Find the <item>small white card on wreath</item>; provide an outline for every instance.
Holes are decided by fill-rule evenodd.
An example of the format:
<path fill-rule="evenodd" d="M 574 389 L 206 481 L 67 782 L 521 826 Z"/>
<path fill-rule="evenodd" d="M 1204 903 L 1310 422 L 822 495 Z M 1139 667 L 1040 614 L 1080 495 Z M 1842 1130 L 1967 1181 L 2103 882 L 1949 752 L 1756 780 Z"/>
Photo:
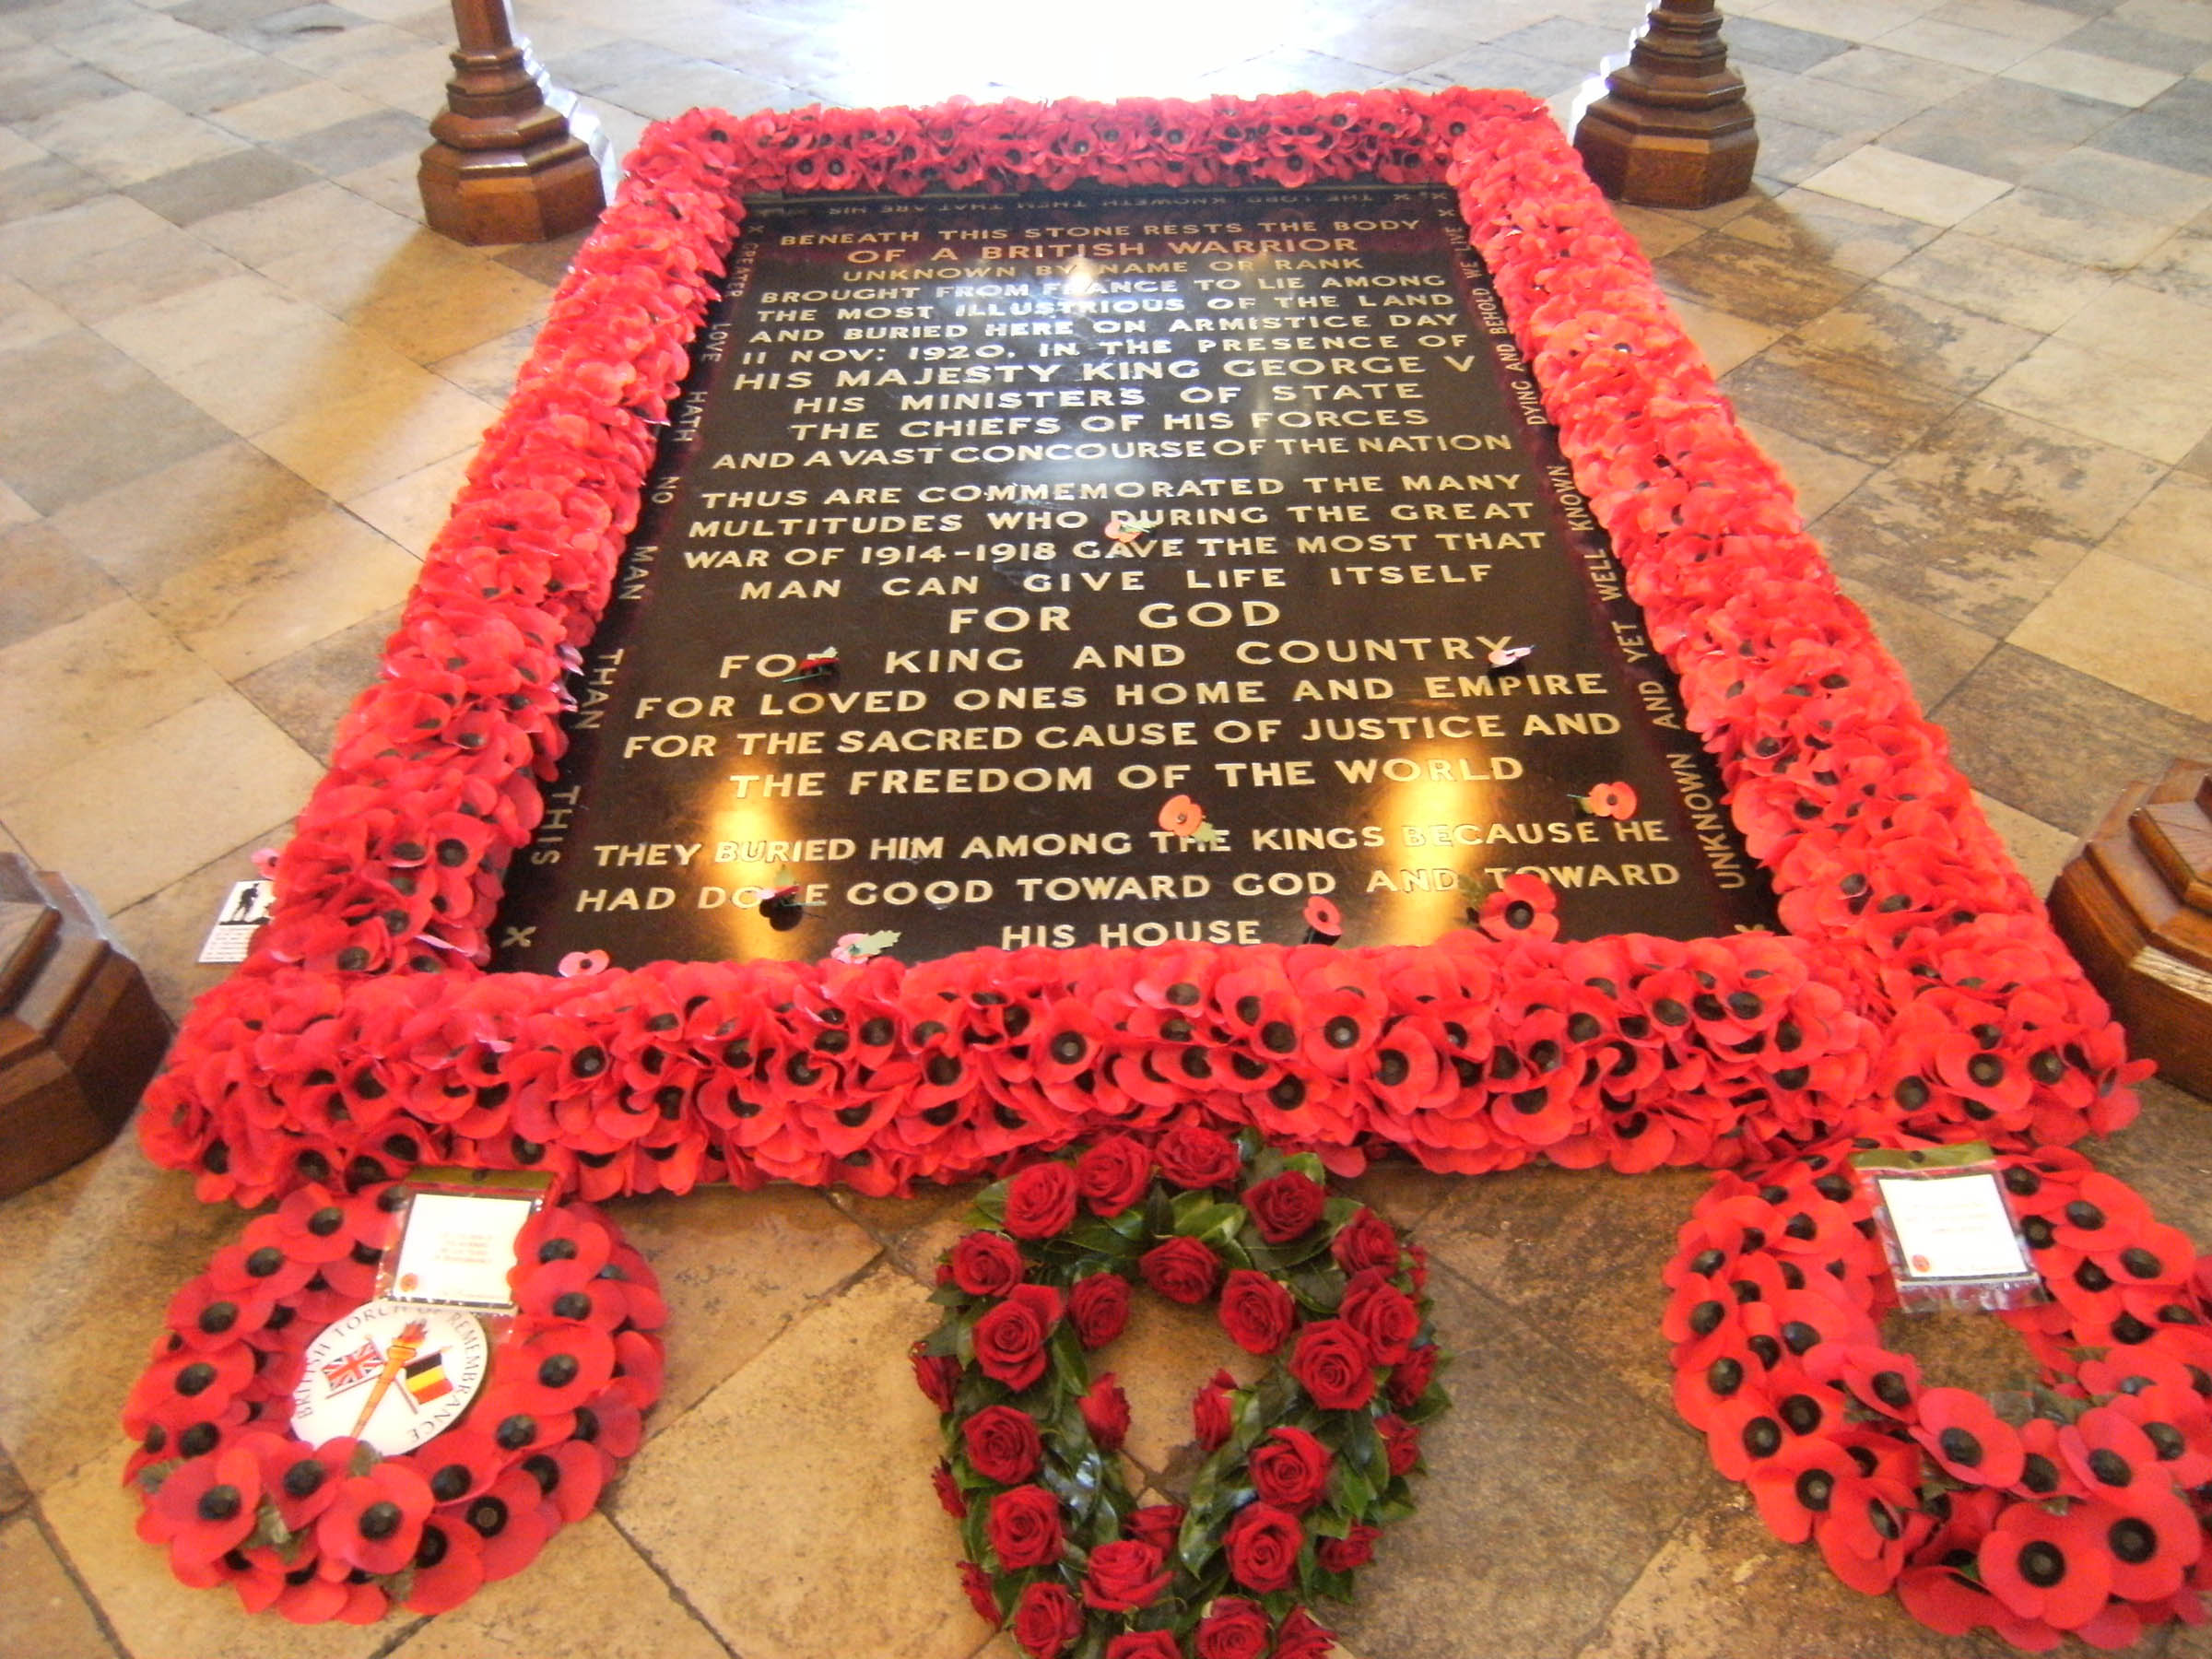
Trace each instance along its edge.
<path fill-rule="evenodd" d="M 388 1258 L 385 1295 L 396 1302 L 466 1307 L 491 1312 L 512 1312 L 513 1301 L 508 1276 L 515 1262 L 516 1238 L 540 1201 L 536 1193 L 497 1190 L 462 1193 L 421 1189 L 412 1193 L 399 1239 Z"/>
<path fill-rule="evenodd" d="M 1994 1175 L 1987 1171 L 1959 1171 L 1935 1178 L 1876 1178 L 1876 1187 L 1895 1230 L 1902 1260 L 1912 1277 L 1942 1279 L 2001 1278 L 2033 1273 Z"/>

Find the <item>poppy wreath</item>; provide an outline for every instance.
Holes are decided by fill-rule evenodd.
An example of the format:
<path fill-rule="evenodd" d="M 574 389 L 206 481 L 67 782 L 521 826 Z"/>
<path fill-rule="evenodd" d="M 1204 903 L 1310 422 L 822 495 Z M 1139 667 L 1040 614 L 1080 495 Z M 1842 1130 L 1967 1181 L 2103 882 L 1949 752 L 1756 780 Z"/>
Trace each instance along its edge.
<path fill-rule="evenodd" d="M 1814 1541 L 1840 1579 L 1868 1594 L 1895 1591 L 1913 1618 L 1947 1635 L 1987 1627 L 2020 1648 L 2045 1652 L 2071 1634 L 2102 1649 L 2125 1646 L 2162 1621 L 2204 1622 L 2200 1593 L 2212 1587 L 2204 1525 L 2212 1510 L 2212 1266 L 2178 1230 L 2157 1223 L 2138 1194 L 2065 1147 L 2000 1156 L 2006 1198 L 2052 1300 L 2000 1315 L 2022 1335 L 2041 1371 L 2035 1388 L 1992 1402 L 1963 1388 L 1925 1385 L 1915 1359 L 1885 1345 L 1878 1322 L 1899 1305 L 1866 1189 L 1848 1165 L 1849 1144 L 1746 1176 L 1724 1174 L 1698 1204 L 1666 1272 L 1677 1409 L 1706 1437 L 1716 1467 L 1748 1486 L 1766 1525 L 1786 1542 Z"/>
<path fill-rule="evenodd" d="M 580 253 L 406 604 L 378 678 L 343 721 L 329 771 L 277 864 L 275 914 L 244 966 L 194 1006 L 139 1119 L 153 1160 L 198 1171 L 203 1196 L 256 1204 L 310 1182 L 376 1183 L 420 1161 L 546 1169 L 582 1197 L 778 1180 L 898 1194 L 1186 1111 L 1321 1154 L 1341 1173 L 1386 1150 L 1467 1174 L 1545 1159 L 1575 1167 L 1752 1166 L 1844 1132 L 2061 1145 L 2124 1125 L 2136 1111 L 2122 1034 L 2010 864 L 1899 671 L 1804 531 L 1787 483 L 1751 442 L 1543 104 L 1517 93 L 1448 88 L 1180 101 L 949 103 L 924 109 L 696 112 L 649 129 L 611 209 Z M 1453 188 L 1570 459 L 1727 785 L 1727 807 L 1774 880 L 1788 936 L 1563 941 L 1541 891 L 1487 905 L 1479 926 L 1418 950 L 1295 946 L 969 953 L 931 963 L 667 962 L 559 976 L 485 972 L 505 868 L 538 830 L 580 656 L 607 603 L 665 414 L 751 193 L 1278 184 L 1367 176 Z"/>
<path fill-rule="evenodd" d="M 540 1209 L 522 1232 L 511 1281 L 519 1311 L 494 1337 L 481 1390 L 454 1425 L 403 1455 L 386 1456 L 350 1438 L 310 1445 L 290 1431 L 291 1399 L 310 1346 L 322 1330 L 373 1298 L 376 1265 L 396 1233 L 402 1189 L 380 1184 L 345 1196 L 311 1184 L 258 1218 L 172 1299 L 152 1360 L 127 1398 L 123 1425 L 137 1444 L 124 1474 L 144 1492 L 139 1535 L 166 1548 L 174 1576 L 195 1589 L 229 1583 L 249 1612 L 273 1609 L 294 1623 L 372 1622 L 395 1606 L 428 1615 L 458 1606 L 481 1586 L 521 1571 L 561 1526 L 582 1520 L 641 1439 L 641 1417 L 661 1392 L 664 1307 L 652 1269 L 594 1207 L 580 1204 Z"/>
<path fill-rule="evenodd" d="M 1125 1134 L 1099 1138 L 1075 1158 L 1030 1163 L 980 1195 L 973 1230 L 945 1253 L 933 1299 L 947 1310 L 942 1324 L 912 1350 L 918 1383 L 943 1415 L 946 1456 L 935 1477 L 944 1507 L 963 1524 L 967 1593 L 982 1618 L 1011 1629 L 1030 1659 L 1321 1659 L 1334 1641 L 1304 1606 L 1316 1594 L 1345 1600 L 1383 1527 L 1413 1512 L 1407 1478 L 1421 1466 L 1420 1427 L 1448 1406 L 1428 1315 L 1425 1259 L 1371 1208 L 1328 1193 L 1320 1161 L 1185 1124 L 1149 1144 Z M 1129 1406 L 1112 1372 L 1092 1379 L 1085 1356 L 1120 1334 L 1138 1282 L 1183 1305 L 1214 1302 L 1232 1341 L 1275 1363 L 1250 1389 L 1218 1372 L 1193 1405 L 1197 1439 L 1209 1453 L 1182 1504 L 1137 1505 L 1113 1459 L 1129 1427 Z"/>

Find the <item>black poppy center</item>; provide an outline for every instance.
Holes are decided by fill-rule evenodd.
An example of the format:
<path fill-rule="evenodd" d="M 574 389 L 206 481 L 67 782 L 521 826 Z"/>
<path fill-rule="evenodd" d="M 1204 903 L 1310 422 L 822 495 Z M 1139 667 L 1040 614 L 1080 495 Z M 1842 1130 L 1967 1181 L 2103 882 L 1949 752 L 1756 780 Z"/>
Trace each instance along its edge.
<path fill-rule="evenodd" d="M 1944 1429 L 1937 1439 L 1944 1458 L 1947 1461 L 1969 1468 L 1978 1466 L 1983 1459 L 1983 1449 L 1978 1438 L 1962 1428 L 1953 1426 Z"/>
<path fill-rule="evenodd" d="M 1347 1015 L 1338 1015 L 1326 1021 L 1324 1028 L 1324 1040 L 1332 1048 L 1347 1049 L 1358 1041 L 1359 1031 L 1358 1022 Z"/>
<path fill-rule="evenodd" d="M 326 1238 L 335 1233 L 344 1223 L 344 1211 L 334 1206 L 321 1207 L 311 1216 L 306 1225 L 309 1232 L 319 1238 Z"/>
<path fill-rule="evenodd" d="M 441 1466 L 431 1475 L 429 1484 L 433 1496 L 441 1503 L 456 1500 L 468 1489 L 473 1478 L 471 1469 L 465 1465 L 455 1463 Z"/>
<path fill-rule="evenodd" d="M 212 1487 L 201 1495 L 195 1507 L 200 1519 L 213 1523 L 228 1522 L 237 1516 L 242 1506 L 242 1496 L 234 1485 L 224 1484 Z"/>
<path fill-rule="evenodd" d="M 1875 1374 L 1871 1380 L 1871 1391 L 1880 1403 L 1894 1409 L 1901 1409 L 1910 1404 L 1912 1395 L 1909 1383 L 1901 1372 L 1894 1370 L 1885 1370 Z"/>
<path fill-rule="evenodd" d="M 392 1501 L 382 1500 L 364 1508 L 356 1524 L 360 1535 L 373 1542 L 392 1536 L 397 1531 L 404 1517 L 399 1506 Z"/>
<path fill-rule="evenodd" d="M 236 1322 L 239 1311 L 235 1302 L 220 1300 L 208 1304 L 200 1313 L 196 1322 L 203 1334 L 219 1335 L 229 1330 Z"/>
<path fill-rule="evenodd" d="M 2021 1548 L 2017 1559 L 2017 1565 L 2021 1577 L 2031 1585 L 2041 1588 L 2054 1586 L 2065 1577 L 2066 1563 L 2064 1552 L 2049 1541 L 2038 1539 L 2029 1543 Z"/>
<path fill-rule="evenodd" d="M 557 1354 L 547 1358 L 538 1369 L 537 1379 L 541 1385 L 554 1389 L 564 1388 L 573 1382 L 580 1371 L 579 1361 L 571 1354 Z"/>
<path fill-rule="evenodd" d="M 1802 1472 L 1795 1482 L 1795 1491 L 1798 1502 L 1808 1511 L 1822 1512 L 1830 1508 L 1835 1479 L 1827 1470 L 1816 1468 Z"/>
<path fill-rule="evenodd" d="M 1709 1368 L 1707 1378 L 1709 1389 L 1717 1396 L 1724 1398 L 1731 1396 L 1739 1389 L 1744 1379 L 1744 1370 L 1740 1362 L 1732 1358 L 1724 1357 L 1713 1361 Z"/>
<path fill-rule="evenodd" d="M 2069 1202 L 2065 1210 L 2065 1216 L 2068 1224 L 2081 1230 L 2097 1230 L 2104 1225 L 2105 1216 L 2099 1206 L 2086 1200 L 2077 1200 Z"/>
<path fill-rule="evenodd" d="M 1781 1426 L 1771 1418 L 1759 1417 L 1746 1424 L 1741 1436 L 1744 1448 L 1754 1459 L 1772 1456 L 1780 1448 L 1783 1437 Z"/>
<path fill-rule="evenodd" d="M 2047 1458 L 2039 1453 L 2030 1453 L 2025 1457 L 2021 1483 L 2032 1492 L 2045 1494 L 2055 1491 L 2061 1483 L 2058 1468 Z"/>
<path fill-rule="evenodd" d="M 466 1515 L 467 1523 L 481 1535 L 488 1538 L 498 1535 L 504 1529 L 510 1516 L 505 1501 L 495 1497 L 488 1496 L 480 1499 L 468 1509 Z"/>
<path fill-rule="evenodd" d="M 444 1532 L 437 1526 L 428 1526 L 423 1533 L 413 1562 L 419 1569 L 430 1569 L 440 1564 L 449 1552 L 450 1543 Z"/>
<path fill-rule="evenodd" d="M 286 1471 L 282 1478 L 283 1490 L 293 1499 L 303 1500 L 313 1495 L 324 1485 L 327 1472 L 320 1463 L 311 1459 L 303 1459 Z"/>
<path fill-rule="evenodd" d="M 196 1396 L 214 1383 L 218 1374 L 213 1364 L 203 1361 L 196 1361 L 182 1369 L 174 1381 L 177 1393 L 187 1397 Z"/>
<path fill-rule="evenodd" d="M 2114 1523 L 2108 1530 L 2108 1543 L 2114 1557 L 2123 1562 L 2131 1565 L 2142 1564 L 2156 1554 L 2158 1544 L 2157 1535 L 2149 1524 L 2138 1517 L 2127 1516 Z"/>
<path fill-rule="evenodd" d="M 529 1444 L 536 1437 L 536 1425 L 534 1418 L 526 1414 L 516 1414 L 501 1420 L 495 1432 L 495 1439 L 501 1450 L 517 1451 Z"/>
<path fill-rule="evenodd" d="M 2099 1448 L 2091 1453 L 2088 1460 L 2088 1467 L 2097 1480 L 2108 1486 L 2124 1487 L 2132 1482 L 2132 1467 L 2123 1455 L 2109 1448 Z"/>
<path fill-rule="evenodd" d="M 274 1246 L 263 1246 L 250 1253 L 243 1265 L 250 1277 L 265 1278 L 278 1272 L 286 1262 L 281 1251 Z"/>
<path fill-rule="evenodd" d="M 555 1298 L 551 1305 L 551 1311 L 559 1318 L 580 1321 L 589 1318 L 593 1306 L 592 1298 L 587 1294 L 578 1290 L 570 1290 Z"/>

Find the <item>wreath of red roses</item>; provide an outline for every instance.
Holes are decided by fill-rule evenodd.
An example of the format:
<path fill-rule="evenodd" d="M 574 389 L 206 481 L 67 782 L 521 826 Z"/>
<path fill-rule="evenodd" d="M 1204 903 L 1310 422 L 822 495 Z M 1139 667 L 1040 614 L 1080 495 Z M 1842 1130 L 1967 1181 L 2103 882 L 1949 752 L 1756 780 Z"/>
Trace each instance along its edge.
<path fill-rule="evenodd" d="M 203 1195 L 254 1203 L 314 1180 L 379 1181 L 420 1161 L 548 1169 L 583 1197 L 778 1179 L 886 1193 L 974 1175 L 1097 1130 L 1194 1106 L 1219 1125 L 1322 1151 L 1343 1171 L 1386 1147 L 1462 1173 L 1529 1162 L 1747 1165 L 1841 1131 L 2060 1144 L 2124 1124 L 2136 1111 L 2122 1035 L 2001 850 L 1904 681 L 1800 526 L 1787 485 L 1750 441 L 1543 105 L 1518 94 L 1448 89 L 1239 100 L 952 103 L 923 110 L 695 112 L 649 130 L 618 201 L 584 247 L 405 610 L 377 685 L 357 701 L 278 870 L 276 915 L 241 971 L 197 1003 L 140 1120 L 154 1160 L 200 1170 Z M 1362 176 L 1450 184 L 1536 374 L 1564 449 L 1682 686 L 1688 723 L 1719 759 L 1750 850 L 1773 874 L 1789 937 L 1559 942 L 1535 900 L 1512 900 L 1534 920 L 1406 951 L 1271 947 L 968 954 L 928 964 L 663 963 L 569 978 L 482 972 L 507 861 L 533 837 L 563 737 L 563 679 L 606 605 L 653 448 L 749 192 L 1297 183 Z"/>
<path fill-rule="evenodd" d="M 1885 1346 L 1877 1322 L 1899 1304 L 1866 1192 L 1838 1147 L 1747 1176 L 1724 1175 L 1696 1206 L 1666 1273 L 1677 1409 L 1705 1434 L 1715 1466 L 1749 1488 L 1766 1525 L 1785 1542 L 1815 1541 L 1840 1579 L 1868 1594 L 1895 1590 L 1912 1617 L 1947 1635 L 1987 1626 L 2018 1647 L 2047 1652 L 2070 1633 L 2103 1649 L 2126 1645 L 2162 1621 L 2204 1622 L 2212 1569 L 2203 1526 L 2212 1509 L 2212 1266 L 2178 1230 L 2157 1223 L 2139 1194 L 2066 1148 L 2000 1156 L 2008 1203 L 2053 1300 L 2001 1315 L 2024 1337 L 2041 1370 L 2041 1386 L 1996 1404 L 1962 1388 L 1925 1386 L 1915 1360 Z"/>
<path fill-rule="evenodd" d="M 641 1415 L 661 1393 L 664 1307 L 652 1269 L 594 1207 L 580 1204 L 540 1209 L 522 1232 L 512 1283 L 519 1311 L 495 1336 L 482 1389 L 453 1426 L 406 1454 L 387 1457 L 351 1439 L 310 1445 L 290 1432 L 291 1400 L 309 1347 L 323 1329 L 373 1298 L 376 1265 L 395 1233 L 402 1188 L 380 1184 L 346 1196 L 310 1184 L 262 1217 L 173 1298 L 151 1363 L 131 1393 L 122 1420 L 137 1445 L 124 1474 L 143 1489 L 139 1535 L 166 1548 L 174 1576 L 196 1589 L 229 1583 L 249 1612 L 272 1608 L 295 1623 L 373 1622 L 394 1606 L 437 1614 L 524 1569 L 560 1527 L 583 1519 L 640 1441 Z"/>
<path fill-rule="evenodd" d="M 1016 1640 L 1033 1659 L 1056 1659 L 1065 1650 L 1116 1659 L 1320 1659 L 1334 1641 L 1305 1609 L 1313 1595 L 1345 1600 L 1383 1527 L 1413 1512 L 1407 1478 L 1421 1466 L 1419 1426 L 1445 1409 L 1419 1253 L 1370 1208 L 1328 1194 L 1321 1163 L 1186 1124 L 1147 1144 L 1129 1135 L 1099 1138 L 1076 1159 L 1032 1162 L 978 1198 L 979 1226 L 945 1253 L 934 1299 L 947 1309 L 943 1324 L 912 1349 L 918 1383 L 943 1414 L 946 1456 L 935 1477 L 945 1507 L 964 1524 L 964 1583 L 979 1613 L 996 1626 L 1010 1618 Z M 1218 1372 L 1193 1405 L 1197 1439 L 1209 1453 L 1182 1504 L 1137 1505 L 1113 1459 L 1130 1425 L 1128 1405 L 1112 1372 L 1092 1379 L 1084 1355 L 1120 1335 L 1136 1280 L 1188 1306 L 1218 1299 L 1220 1323 L 1238 1346 L 1276 1364 L 1250 1389 Z"/>

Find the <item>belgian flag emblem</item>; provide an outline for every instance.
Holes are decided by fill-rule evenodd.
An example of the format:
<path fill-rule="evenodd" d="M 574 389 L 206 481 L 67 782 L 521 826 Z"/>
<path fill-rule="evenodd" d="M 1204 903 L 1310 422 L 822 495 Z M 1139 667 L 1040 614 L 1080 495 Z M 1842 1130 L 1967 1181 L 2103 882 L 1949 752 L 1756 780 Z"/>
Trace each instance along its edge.
<path fill-rule="evenodd" d="M 453 1392 L 453 1385 L 445 1374 L 441 1353 L 434 1352 L 406 1364 L 402 1375 L 402 1382 L 412 1400 L 418 1406 L 427 1405 Z"/>

